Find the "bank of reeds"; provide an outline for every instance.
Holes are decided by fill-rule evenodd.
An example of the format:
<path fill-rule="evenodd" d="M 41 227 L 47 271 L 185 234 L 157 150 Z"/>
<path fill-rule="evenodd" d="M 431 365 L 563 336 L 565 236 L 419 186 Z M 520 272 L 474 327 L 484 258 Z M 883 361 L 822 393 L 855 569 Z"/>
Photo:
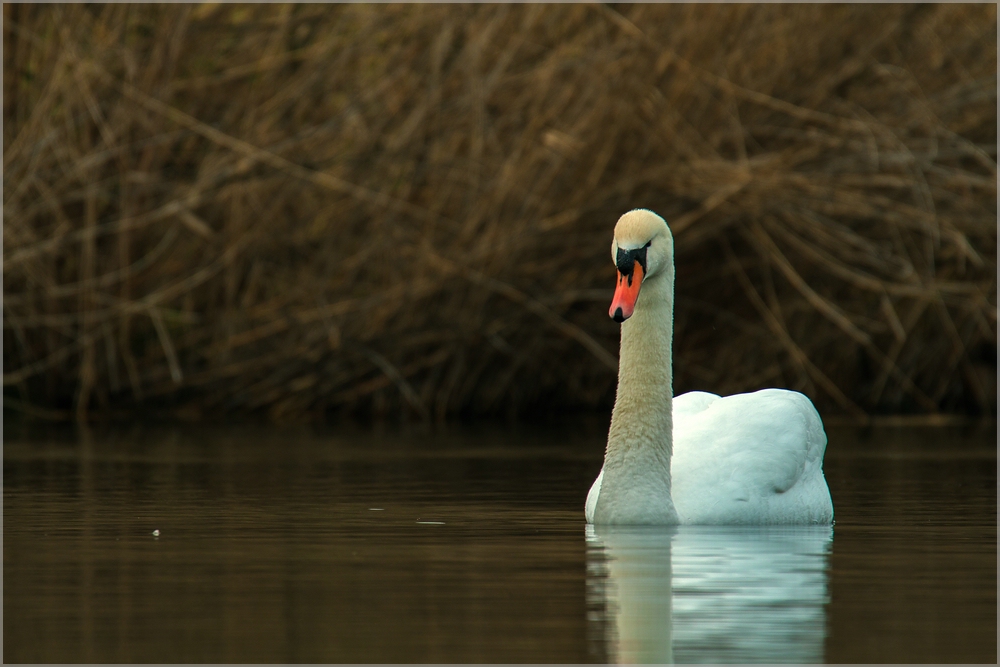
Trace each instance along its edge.
<path fill-rule="evenodd" d="M 146 409 L 193 418 L 256 412 L 285 421 L 345 410 L 425 417 L 609 406 L 614 396 L 618 327 L 605 314 L 615 279 L 608 246 L 616 217 L 632 207 L 651 207 L 671 221 L 677 244 L 676 389 L 731 393 L 770 385 L 802 389 L 827 413 L 996 412 L 996 5 L 123 5 L 4 5 L 4 393 L 6 406 L 53 418 Z"/>

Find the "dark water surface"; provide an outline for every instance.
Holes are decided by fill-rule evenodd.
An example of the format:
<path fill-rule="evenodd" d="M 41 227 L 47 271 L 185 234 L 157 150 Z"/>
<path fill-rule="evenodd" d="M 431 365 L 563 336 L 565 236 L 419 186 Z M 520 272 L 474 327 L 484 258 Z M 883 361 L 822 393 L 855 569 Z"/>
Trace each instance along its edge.
<path fill-rule="evenodd" d="M 826 466 L 838 523 L 833 528 L 697 528 L 597 531 L 585 527 L 582 504 L 602 461 L 604 433 L 599 423 L 568 428 L 467 427 L 445 433 L 242 429 L 122 430 L 85 434 L 4 433 L 4 661 L 9 662 L 582 662 L 629 661 L 734 662 L 996 662 L 996 428 L 831 429 Z"/>

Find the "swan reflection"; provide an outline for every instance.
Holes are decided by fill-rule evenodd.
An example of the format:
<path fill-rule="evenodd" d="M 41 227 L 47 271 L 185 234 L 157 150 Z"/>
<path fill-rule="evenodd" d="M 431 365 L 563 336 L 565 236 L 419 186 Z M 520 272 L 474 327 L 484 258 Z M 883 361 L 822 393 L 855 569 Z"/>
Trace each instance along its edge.
<path fill-rule="evenodd" d="M 827 568 L 833 533 L 832 526 L 771 526 L 737 527 L 693 526 L 665 527 L 596 527 L 587 525 L 587 590 L 591 632 L 606 643 L 609 662 L 636 663 L 755 663 L 822 663 L 825 632 L 825 606 L 828 601 Z"/>

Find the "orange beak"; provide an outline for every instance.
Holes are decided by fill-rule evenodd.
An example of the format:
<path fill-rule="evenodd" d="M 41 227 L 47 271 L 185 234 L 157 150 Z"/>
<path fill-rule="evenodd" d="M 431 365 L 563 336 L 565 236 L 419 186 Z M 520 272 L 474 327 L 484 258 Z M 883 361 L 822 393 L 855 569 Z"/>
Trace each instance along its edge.
<path fill-rule="evenodd" d="M 609 314 L 615 321 L 620 323 L 629 318 L 633 313 L 644 275 L 642 265 L 638 262 L 634 262 L 632 274 L 628 275 L 618 272 L 618 278 L 617 287 L 610 307 Z"/>

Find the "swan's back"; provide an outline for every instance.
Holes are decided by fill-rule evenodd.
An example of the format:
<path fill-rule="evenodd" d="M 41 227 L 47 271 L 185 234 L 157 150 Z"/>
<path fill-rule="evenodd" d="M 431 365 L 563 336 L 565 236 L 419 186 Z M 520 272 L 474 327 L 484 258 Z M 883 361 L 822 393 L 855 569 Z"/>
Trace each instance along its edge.
<path fill-rule="evenodd" d="M 672 497 L 683 524 L 827 524 L 833 521 L 832 500 L 821 468 L 827 440 L 820 417 L 809 399 L 798 392 L 779 389 L 765 389 L 756 392 L 720 398 L 703 392 L 694 392 L 674 398 L 673 456 L 671 461 Z"/>

